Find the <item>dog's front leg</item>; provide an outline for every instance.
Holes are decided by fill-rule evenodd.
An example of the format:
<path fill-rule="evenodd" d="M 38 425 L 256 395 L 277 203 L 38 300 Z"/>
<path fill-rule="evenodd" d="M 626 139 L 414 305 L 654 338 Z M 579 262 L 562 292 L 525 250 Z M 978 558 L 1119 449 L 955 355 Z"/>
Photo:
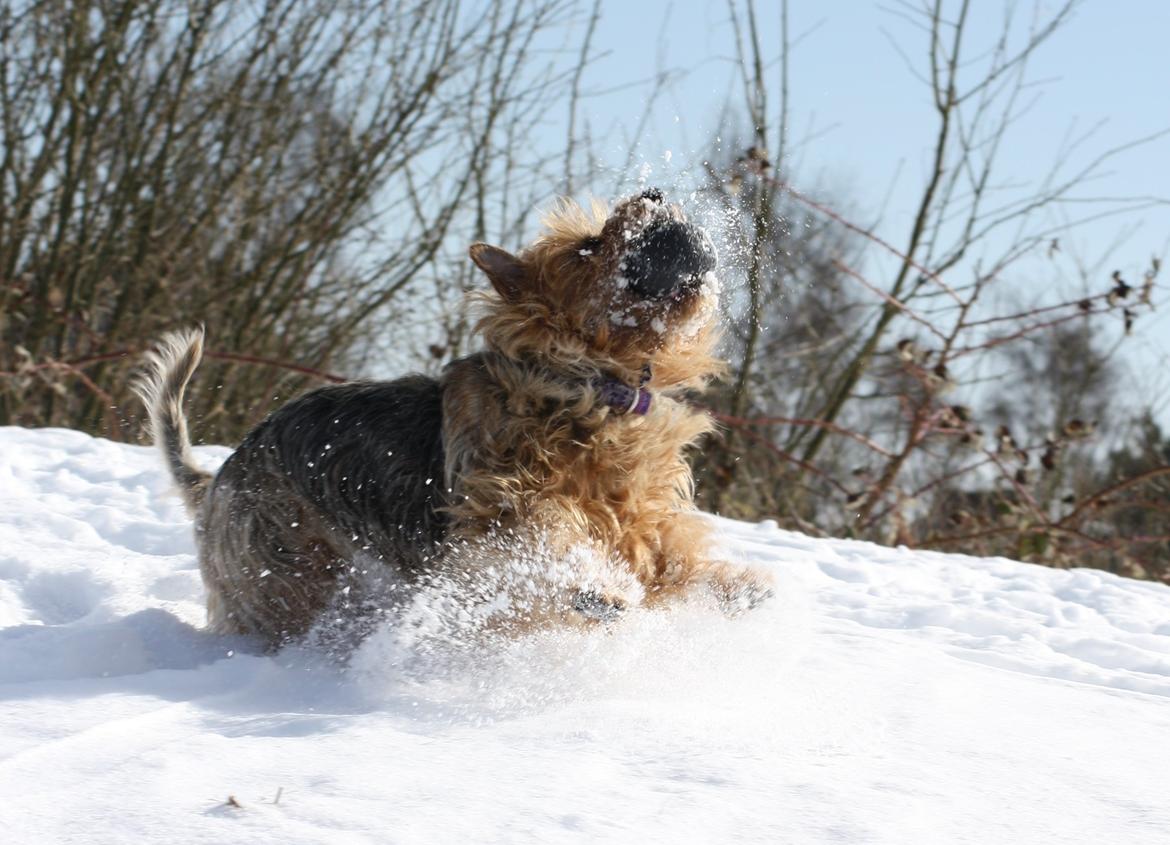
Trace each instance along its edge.
<path fill-rule="evenodd" d="M 712 552 L 711 530 L 708 522 L 696 513 L 681 513 L 669 522 L 661 534 L 661 554 L 659 582 L 650 594 L 653 599 L 668 598 L 671 594 L 700 592 L 714 598 L 725 613 L 735 615 L 756 607 L 774 594 L 774 581 L 770 574 L 759 569 L 718 559 Z"/>
<path fill-rule="evenodd" d="M 552 512 L 548 507 L 510 524 L 460 533 L 462 539 L 452 542 L 442 565 L 476 586 L 481 594 L 495 597 L 520 609 L 527 622 L 593 623 L 614 621 L 627 610 L 643 602 L 644 588 L 627 566 L 575 527 L 572 514 Z"/>

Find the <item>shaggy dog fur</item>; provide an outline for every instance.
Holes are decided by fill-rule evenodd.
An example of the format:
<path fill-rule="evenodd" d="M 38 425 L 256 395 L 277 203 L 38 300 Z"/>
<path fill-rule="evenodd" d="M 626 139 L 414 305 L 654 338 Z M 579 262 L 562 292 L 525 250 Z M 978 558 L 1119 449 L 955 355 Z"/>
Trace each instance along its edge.
<path fill-rule="evenodd" d="M 584 548 L 599 559 L 618 562 L 613 575 L 584 579 L 556 596 L 545 614 L 573 619 L 610 619 L 631 604 L 659 602 L 686 592 L 705 591 L 731 612 L 754 604 L 771 592 L 764 575 L 711 558 L 708 523 L 693 507 L 692 478 L 683 453 L 712 427 L 708 417 L 679 399 L 684 390 L 700 387 L 720 369 L 712 351 L 716 296 L 711 241 L 654 190 L 620 203 L 612 214 L 563 202 L 545 221 L 546 231 L 518 257 L 482 243 L 471 246 L 471 258 L 490 280 L 492 291 L 478 295 L 484 350 L 449 364 L 438 380 L 415 375 L 388 382 L 359 382 L 315 390 L 287 404 L 251 431 L 214 477 L 193 464 L 181 405 L 185 387 L 201 360 L 202 330 L 168 335 L 149 359 L 139 390 L 149 409 L 151 430 L 193 516 L 211 626 L 218 631 L 259 635 L 275 646 L 304 634 L 347 586 L 358 561 L 372 562 L 402 584 L 417 583 L 428 574 L 490 567 L 534 537 L 554 556 L 572 556 Z M 641 383 L 653 399 L 647 413 L 628 413 L 604 397 L 615 382 L 635 393 Z M 479 542 L 504 535 L 509 542 Z"/>

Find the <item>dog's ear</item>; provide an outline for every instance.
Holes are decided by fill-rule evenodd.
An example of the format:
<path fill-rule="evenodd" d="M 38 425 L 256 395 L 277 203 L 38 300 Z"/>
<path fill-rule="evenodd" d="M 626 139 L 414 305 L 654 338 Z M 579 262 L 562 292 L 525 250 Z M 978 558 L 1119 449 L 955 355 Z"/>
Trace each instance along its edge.
<path fill-rule="evenodd" d="M 471 245 L 469 254 L 472 260 L 488 277 L 496 291 L 507 300 L 513 301 L 521 297 L 530 285 L 525 265 L 519 258 L 500 248 L 482 242 Z"/>

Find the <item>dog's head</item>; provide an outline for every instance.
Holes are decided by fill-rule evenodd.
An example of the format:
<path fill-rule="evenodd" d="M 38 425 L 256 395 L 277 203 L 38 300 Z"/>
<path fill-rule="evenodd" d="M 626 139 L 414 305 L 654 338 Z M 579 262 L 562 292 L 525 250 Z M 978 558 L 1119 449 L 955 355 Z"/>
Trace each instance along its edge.
<path fill-rule="evenodd" d="M 471 258 L 491 281 L 495 294 L 487 296 L 487 315 L 480 325 L 489 344 L 506 353 L 593 362 L 596 366 L 637 374 L 646 364 L 678 370 L 674 383 L 705 377 L 713 366 L 709 357 L 718 291 L 715 248 L 704 230 L 688 221 L 680 206 L 668 204 L 659 190 L 650 190 L 620 202 L 610 214 L 596 204 L 589 212 L 566 201 L 545 219 L 546 232 L 517 256 L 481 242 L 470 247 Z"/>

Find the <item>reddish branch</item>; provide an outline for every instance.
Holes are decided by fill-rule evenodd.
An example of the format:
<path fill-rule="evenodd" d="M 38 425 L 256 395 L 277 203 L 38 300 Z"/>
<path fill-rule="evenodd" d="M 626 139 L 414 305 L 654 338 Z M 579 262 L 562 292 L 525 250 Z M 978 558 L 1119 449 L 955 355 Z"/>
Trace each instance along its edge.
<path fill-rule="evenodd" d="M 847 496 L 852 495 L 850 490 L 825 471 L 795 456 L 779 447 L 768 438 L 746 426 L 741 429 L 745 437 L 761 446 L 780 459 L 798 466 L 803 470 L 820 478 L 835 489 Z"/>
<path fill-rule="evenodd" d="M 298 364 L 264 357 L 234 353 L 208 350 L 203 353 L 205 358 L 267 366 L 299 373 L 324 381 L 335 383 L 343 383 L 351 380 L 343 376 Z M 29 365 L 16 371 L 0 371 L 0 377 L 16 377 L 26 373 L 50 369 L 65 369 L 81 375 L 81 368 L 108 361 L 138 356 L 142 352 L 134 348 L 123 348 L 115 351 L 85 356 L 63 361 L 46 361 Z"/>
<path fill-rule="evenodd" d="M 943 333 L 927 320 L 919 315 L 904 302 L 890 295 L 868 280 L 860 273 L 834 257 L 830 262 L 833 267 L 857 281 L 884 301 L 889 305 L 921 325 L 938 338 L 945 341 L 946 337 Z"/>
<path fill-rule="evenodd" d="M 1170 475 L 1170 465 L 1162 465 L 1148 470 L 1116 483 L 1097 492 L 1078 503 L 1076 507 L 1059 522 L 1064 524 L 1079 516 L 1088 508 L 1103 504 L 1122 505 L 1128 504 L 1124 500 L 1113 503 L 1105 502 L 1108 498 L 1132 487 L 1161 476 Z"/>
<path fill-rule="evenodd" d="M 699 405 L 719 421 L 727 425 L 737 427 L 780 425 L 790 425 L 805 427 L 821 428 L 852 439 L 883 456 L 892 456 L 891 452 L 867 437 L 837 424 L 818 419 L 806 418 L 795 418 L 772 416 L 742 417 L 722 413 Z"/>
<path fill-rule="evenodd" d="M 763 176 L 762 178 L 800 202 L 810 207 L 855 233 L 874 243 L 887 251 L 917 271 L 925 278 L 934 282 L 958 304 L 962 304 L 963 300 L 958 293 L 935 272 L 929 269 L 870 230 L 860 227 L 827 206 L 798 191 L 788 183 L 777 177 Z"/>

